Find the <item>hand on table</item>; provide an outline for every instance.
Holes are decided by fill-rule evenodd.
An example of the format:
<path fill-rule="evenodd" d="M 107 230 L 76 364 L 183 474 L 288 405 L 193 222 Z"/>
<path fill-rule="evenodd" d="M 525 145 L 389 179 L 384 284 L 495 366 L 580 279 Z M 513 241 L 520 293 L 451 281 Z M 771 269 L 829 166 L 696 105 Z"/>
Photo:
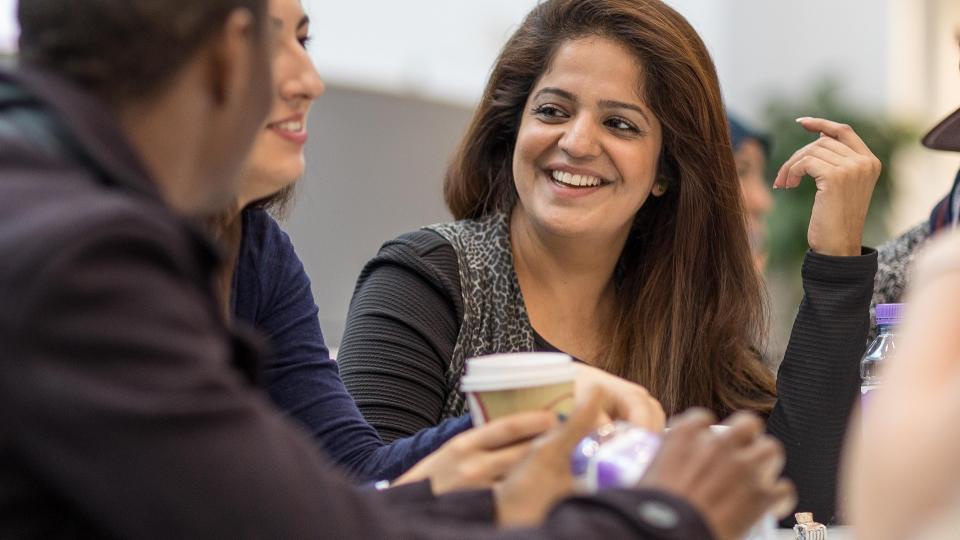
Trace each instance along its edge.
<path fill-rule="evenodd" d="M 681 415 L 665 436 L 660 450 L 640 483 L 641 487 L 664 490 L 685 500 L 700 512 L 719 540 L 739 540 L 767 511 L 785 516 L 795 505 L 795 491 L 792 483 L 779 477 L 785 462 L 784 451 L 779 442 L 763 433 L 763 421 L 750 413 L 737 413 L 723 423 L 730 428 L 718 434 L 708 428 L 715 420 L 712 414 L 702 410 L 691 410 Z"/>
<path fill-rule="evenodd" d="M 517 413 L 462 433 L 451 439 L 434 452 L 422 460 L 395 481 L 398 484 L 430 479 L 433 492 L 437 494 L 458 490 L 490 487 L 524 458 L 530 449 L 533 439 L 547 431 L 557 423 L 555 415 L 544 411 Z"/>
<path fill-rule="evenodd" d="M 808 229 L 808 242 L 811 249 L 820 254 L 838 256 L 855 256 L 861 254 L 862 234 L 871 197 L 881 170 L 881 163 L 850 126 L 819 118 L 799 118 L 798 123 L 808 131 L 821 134 L 817 140 L 796 151 L 781 167 L 773 184 L 774 189 L 796 188 L 806 174 L 815 180 L 817 190 Z"/>
<path fill-rule="evenodd" d="M 622 420 L 655 432 L 663 431 L 665 423 L 665 413 L 660 403 L 643 387 L 594 367 L 577 363 L 576 368 L 575 391 L 576 401 L 580 403 L 594 392 L 599 391 L 604 395 L 601 414 L 598 418 L 599 423 L 605 423 L 611 420 Z"/>

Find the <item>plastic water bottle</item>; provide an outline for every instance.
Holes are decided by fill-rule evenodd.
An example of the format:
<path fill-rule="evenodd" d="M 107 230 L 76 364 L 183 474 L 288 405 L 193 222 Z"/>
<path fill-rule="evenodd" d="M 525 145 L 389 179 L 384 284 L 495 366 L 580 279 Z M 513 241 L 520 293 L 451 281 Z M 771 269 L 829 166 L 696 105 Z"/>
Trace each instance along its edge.
<path fill-rule="evenodd" d="M 871 393 L 880 387 L 883 367 L 885 363 L 890 357 L 895 349 L 895 336 L 896 328 L 900 322 L 903 304 L 878 304 L 875 311 L 878 335 L 869 346 L 860 364 L 861 386 L 861 409 L 867 409 Z"/>

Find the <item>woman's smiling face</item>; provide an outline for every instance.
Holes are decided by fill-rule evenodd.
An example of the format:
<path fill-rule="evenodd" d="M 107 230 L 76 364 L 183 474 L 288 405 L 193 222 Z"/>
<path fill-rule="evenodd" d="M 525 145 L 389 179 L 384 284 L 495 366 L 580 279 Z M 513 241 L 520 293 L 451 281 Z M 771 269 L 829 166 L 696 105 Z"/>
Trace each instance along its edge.
<path fill-rule="evenodd" d="M 274 42 L 274 55 L 271 62 L 274 84 L 274 98 L 272 108 L 264 127 L 256 139 L 244 174 L 242 196 L 243 204 L 272 195 L 295 182 L 304 172 L 304 146 L 307 140 L 307 115 L 313 102 L 324 93 L 324 85 L 306 50 L 306 44 L 309 38 L 309 21 L 304 12 L 299 0 L 269 0 L 268 7 Z"/>
<path fill-rule="evenodd" d="M 513 159 L 513 172 L 521 212 L 537 228 L 555 235 L 570 237 L 627 237 L 635 215 L 654 189 L 662 137 L 660 123 L 640 96 L 643 76 L 639 60 L 618 42 L 599 37 L 587 37 L 568 41 L 560 46 L 544 74 L 536 83 L 527 100 L 518 132 Z"/>

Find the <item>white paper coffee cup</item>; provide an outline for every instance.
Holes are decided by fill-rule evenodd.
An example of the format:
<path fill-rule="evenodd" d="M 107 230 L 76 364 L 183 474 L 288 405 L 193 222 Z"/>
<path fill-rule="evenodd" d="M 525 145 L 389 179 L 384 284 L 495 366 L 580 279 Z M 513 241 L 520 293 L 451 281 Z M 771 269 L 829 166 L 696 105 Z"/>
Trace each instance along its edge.
<path fill-rule="evenodd" d="M 472 358 L 467 361 L 467 371 L 461 382 L 461 390 L 466 394 L 474 425 L 479 426 L 497 418 L 524 411 L 547 410 L 563 415 L 569 415 L 573 411 L 575 367 L 570 356 L 562 353 L 508 353 Z"/>

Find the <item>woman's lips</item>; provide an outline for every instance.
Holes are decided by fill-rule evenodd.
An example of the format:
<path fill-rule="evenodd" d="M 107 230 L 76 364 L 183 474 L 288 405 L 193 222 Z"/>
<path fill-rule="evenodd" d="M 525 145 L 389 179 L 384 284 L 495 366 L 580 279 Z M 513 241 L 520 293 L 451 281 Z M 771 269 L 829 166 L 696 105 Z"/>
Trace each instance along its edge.
<path fill-rule="evenodd" d="M 308 139 L 308 135 L 304 121 L 300 119 L 298 120 L 285 120 L 268 124 L 267 128 L 279 136 L 289 141 L 299 145 L 305 144 Z"/>

